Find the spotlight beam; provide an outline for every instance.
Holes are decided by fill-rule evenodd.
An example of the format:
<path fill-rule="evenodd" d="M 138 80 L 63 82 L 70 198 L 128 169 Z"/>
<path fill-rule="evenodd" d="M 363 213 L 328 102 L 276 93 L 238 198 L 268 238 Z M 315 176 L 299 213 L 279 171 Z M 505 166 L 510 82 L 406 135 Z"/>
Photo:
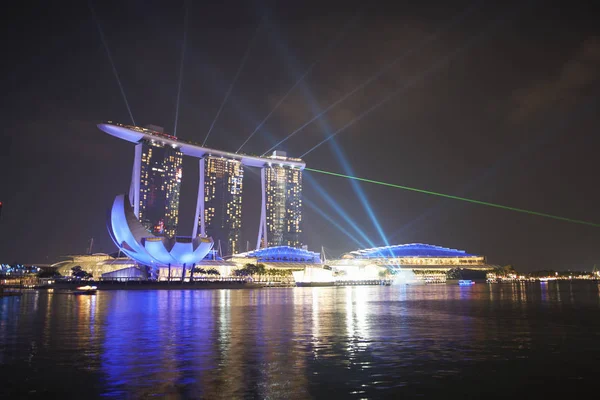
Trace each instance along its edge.
<path fill-rule="evenodd" d="M 459 47 L 426 70 L 422 73 L 415 76 L 405 84 L 390 93 L 384 97 L 378 102 L 363 112 L 336 131 L 331 134 L 300 156 L 301 159 L 310 153 L 326 142 L 330 140 L 383 105 L 400 93 L 414 86 L 430 75 L 445 67 L 458 56 L 473 46 L 486 37 L 490 30 L 498 27 L 501 23 L 506 21 L 506 18 L 499 18 L 491 26 L 483 30 L 476 36 L 470 40 L 464 45 Z"/>
<path fill-rule="evenodd" d="M 127 108 L 129 115 L 134 126 L 136 125 L 135 121 L 133 116 L 122 84 L 114 62 L 107 42 L 97 17 L 91 0 L 89 0 L 88 5 L 93 19 L 97 27 L 99 34 L 101 40 L 105 49 L 107 55 L 112 68 L 113 73 L 117 81 L 123 99 Z"/>
<path fill-rule="evenodd" d="M 387 245 L 387 239 L 384 231 L 376 216 L 374 211 L 370 205 L 368 200 L 359 183 L 355 181 L 350 181 L 352 187 L 358 197 L 360 202 L 380 236 L 382 241 Z M 276 37 L 275 42 L 280 52 L 283 56 L 293 76 L 300 75 L 295 67 L 295 63 L 282 36 L 274 29 Z M 306 82 L 302 82 L 299 86 L 307 102 L 310 106 L 313 115 L 319 114 L 322 110 L 308 86 Z M 332 151 L 342 166 L 344 170 L 343 172 L 349 175 L 354 175 L 349 162 L 346 158 L 341 148 L 337 145 L 335 141 L 331 141 Z M 316 121 L 323 133 L 324 138 L 333 131 L 326 116 Z M 338 207 L 334 201 L 327 199 L 330 205 L 337 211 Z M 323 189 L 318 191 L 323 197 L 325 193 Z M 356 232 L 360 232 L 360 230 L 355 228 Z"/>
<path fill-rule="evenodd" d="M 360 228 L 357 224 L 345 210 L 338 204 L 317 181 L 309 175 L 305 176 L 309 182 L 314 186 L 316 190 L 318 195 L 322 197 L 335 212 L 354 230 L 355 233 L 363 239 L 365 243 L 367 243 L 372 247 L 376 247 L 364 230 Z"/>
<path fill-rule="evenodd" d="M 174 127 L 173 136 L 177 136 L 178 115 L 179 113 L 180 98 L 183 76 L 184 66 L 184 62 L 186 46 L 187 37 L 188 15 L 188 5 L 186 0 L 184 5 L 185 9 L 184 21 L 184 25 L 183 30 L 184 30 L 182 47 L 181 56 L 178 87 L 176 102 L 176 109 Z"/>
<path fill-rule="evenodd" d="M 373 75 L 340 98 L 331 104 L 321 112 L 302 125 L 262 154 L 264 156 L 302 130 L 316 120 L 360 90 L 367 86 L 393 67 L 400 61 L 407 57 L 423 46 L 435 40 L 443 33 L 455 25 L 463 21 L 470 13 L 476 9 L 475 5 L 472 5 L 455 17 L 447 24 L 434 33 L 423 40 L 416 46 L 408 50 L 400 56 L 387 64 Z"/>
<path fill-rule="evenodd" d="M 572 223 L 600 228 L 600 224 L 592 222 L 580 220 L 544 213 L 488 202 L 472 199 L 421 189 L 369 179 L 363 178 L 327 171 L 310 168 L 306 168 L 303 170 L 321 174 L 339 177 L 390 187 L 441 197 L 450 199 L 463 201 L 475 204 L 528 214 Z"/>
<path fill-rule="evenodd" d="M 327 214 L 314 203 L 311 201 L 305 198 L 304 201 L 309 207 L 315 211 L 322 217 L 325 219 L 350 239 L 360 248 L 364 248 L 365 244 L 359 240 L 353 235 L 349 232 L 331 217 Z"/>
<path fill-rule="evenodd" d="M 218 110 L 213 121 L 212 122 L 205 138 L 201 146 L 205 146 L 207 140 L 210 134 L 213 129 L 215 124 L 218 119 L 221 112 L 228 99 L 239 76 L 244 66 L 249 55 L 250 51 L 260 29 L 264 22 L 266 17 L 263 17 L 257 26 L 251 39 L 249 42 L 241 62 L 233 79 L 226 93 L 225 97 Z"/>
<path fill-rule="evenodd" d="M 238 149 L 235 153 L 239 153 L 241 150 L 247 143 L 260 129 L 278 108 L 293 91 L 304 79 L 304 78 L 310 74 L 315 66 L 324 58 L 328 55 L 329 51 L 333 49 L 343 38 L 352 24 L 357 20 L 359 14 L 357 13 L 351 20 L 347 22 L 343 28 L 326 47 L 322 52 L 322 56 L 313 62 L 301 76 L 278 102 L 275 106 L 259 124 Z"/>

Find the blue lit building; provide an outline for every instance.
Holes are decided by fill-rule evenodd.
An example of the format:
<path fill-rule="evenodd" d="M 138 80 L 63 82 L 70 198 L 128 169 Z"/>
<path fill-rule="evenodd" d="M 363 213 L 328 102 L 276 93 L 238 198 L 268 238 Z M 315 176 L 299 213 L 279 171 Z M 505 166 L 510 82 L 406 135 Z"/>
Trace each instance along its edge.
<path fill-rule="evenodd" d="M 346 254 L 343 258 L 359 258 L 363 259 L 367 258 L 371 259 L 376 258 L 457 258 L 455 257 L 473 259 L 473 257 L 481 257 L 476 255 L 466 253 L 466 251 L 454 249 L 433 245 L 417 243 L 406 244 L 386 246 L 357 250 Z"/>
<path fill-rule="evenodd" d="M 449 270 L 459 269 L 479 271 L 491 271 L 494 267 L 486 263 L 484 256 L 465 252 L 467 251 L 420 243 L 384 246 L 357 250 L 345 254 L 339 259 L 327 263 L 332 269 L 333 273 L 351 280 L 374 279 L 393 276 L 395 281 L 399 282 L 424 283 L 441 283 L 446 282 L 446 275 Z"/>
<path fill-rule="evenodd" d="M 320 254 L 301 248 L 297 248 L 289 246 L 277 246 L 273 247 L 264 248 L 234 255 L 231 260 L 241 265 L 248 263 L 259 263 L 268 264 L 274 267 L 283 268 L 288 267 L 318 264 L 321 264 Z"/>
<path fill-rule="evenodd" d="M 155 235 L 148 231 L 142 223 L 136 217 L 127 195 L 119 195 L 114 200 L 108 220 L 108 231 L 113 241 L 122 253 L 134 260 L 139 264 L 150 267 L 154 275 L 166 266 L 170 272 L 173 267 L 181 269 L 180 274 L 185 273 L 186 266 L 189 268 L 205 259 L 213 246 L 213 240 L 205 236 L 187 237 L 177 236 L 173 238 Z"/>
<path fill-rule="evenodd" d="M 480 255 L 470 254 L 465 251 L 433 245 L 418 243 L 413 243 L 356 250 L 345 254 L 339 260 L 335 260 L 332 264 L 340 267 L 347 266 L 369 265 L 383 267 L 390 269 L 425 270 L 435 270 L 446 271 L 453 268 L 463 268 L 487 270 L 493 268 L 486 263 L 486 258 Z"/>

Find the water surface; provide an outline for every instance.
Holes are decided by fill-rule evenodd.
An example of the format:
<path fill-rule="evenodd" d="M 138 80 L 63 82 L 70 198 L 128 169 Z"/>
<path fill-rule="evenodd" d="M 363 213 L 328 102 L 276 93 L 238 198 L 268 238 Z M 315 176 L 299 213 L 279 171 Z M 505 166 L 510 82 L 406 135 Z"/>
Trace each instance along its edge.
<path fill-rule="evenodd" d="M 600 363 L 600 300 L 598 283 L 479 284 L 469 287 L 439 285 L 425 286 L 288 288 L 225 290 L 104 291 L 90 297 L 36 291 L 24 292 L 23 297 L 0 298 L 0 398 L 96 398 L 144 398 L 159 395 L 175 398 L 235 398 L 345 398 L 450 397 L 473 398 L 527 395 L 566 397 L 597 386 Z"/>

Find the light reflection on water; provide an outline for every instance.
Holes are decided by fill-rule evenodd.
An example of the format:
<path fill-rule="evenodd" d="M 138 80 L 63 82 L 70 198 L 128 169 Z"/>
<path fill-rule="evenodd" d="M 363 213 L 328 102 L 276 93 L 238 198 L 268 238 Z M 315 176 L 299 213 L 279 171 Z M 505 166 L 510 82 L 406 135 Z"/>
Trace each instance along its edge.
<path fill-rule="evenodd" d="M 464 395 L 472 390 L 493 397 L 500 378 L 504 397 L 512 391 L 518 393 L 525 385 L 548 391 L 547 381 L 593 385 L 594 360 L 600 358 L 600 299 L 597 283 L 552 282 L 541 284 L 521 283 L 496 285 L 450 286 L 336 287 L 250 290 L 144 291 L 105 291 L 89 297 L 31 291 L 18 298 L 0 298 L 0 372 L 3 379 L 0 395 L 15 397 L 43 397 L 60 395 L 89 398 L 101 395 L 117 398 L 142 398 L 153 395 L 166 395 L 172 398 L 312 398 L 327 397 L 370 398 L 424 395 Z"/>

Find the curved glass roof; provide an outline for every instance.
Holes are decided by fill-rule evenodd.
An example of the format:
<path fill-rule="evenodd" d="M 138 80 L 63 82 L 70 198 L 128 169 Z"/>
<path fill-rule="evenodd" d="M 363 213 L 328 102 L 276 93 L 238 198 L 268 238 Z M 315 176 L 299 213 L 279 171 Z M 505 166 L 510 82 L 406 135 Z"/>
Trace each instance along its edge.
<path fill-rule="evenodd" d="M 299 262 L 320 263 L 320 254 L 318 253 L 298 248 L 287 246 L 276 246 L 272 247 L 264 248 L 235 255 L 233 257 L 238 257 L 257 258 L 257 261 L 282 262 Z"/>
<path fill-rule="evenodd" d="M 405 244 L 379 247 L 353 251 L 347 254 L 355 258 L 390 258 L 413 257 L 476 257 L 476 255 L 466 253 L 464 250 L 459 250 L 432 245 L 419 243 L 415 243 L 411 244 Z"/>

